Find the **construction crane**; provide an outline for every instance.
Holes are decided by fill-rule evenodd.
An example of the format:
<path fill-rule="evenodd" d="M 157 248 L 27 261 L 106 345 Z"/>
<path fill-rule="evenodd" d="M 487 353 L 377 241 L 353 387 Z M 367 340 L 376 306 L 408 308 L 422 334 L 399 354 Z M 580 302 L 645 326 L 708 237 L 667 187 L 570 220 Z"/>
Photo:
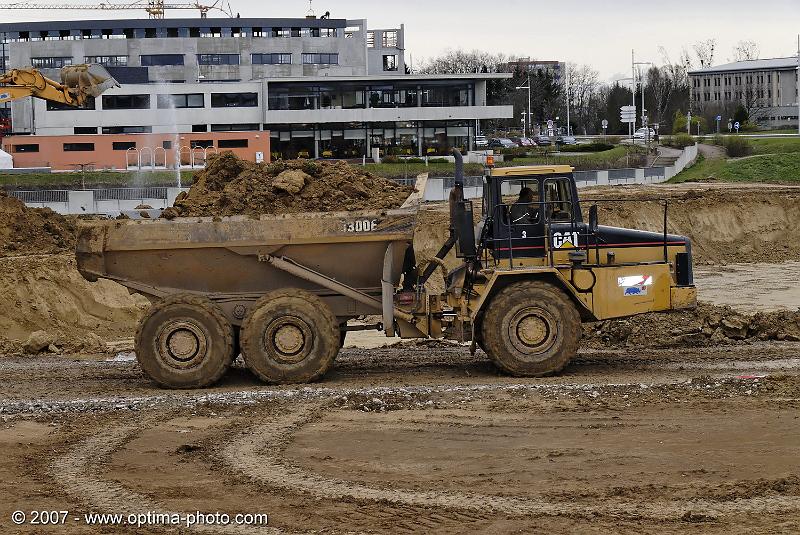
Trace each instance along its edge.
<path fill-rule="evenodd" d="M 61 69 L 61 82 L 54 81 L 44 76 L 36 69 L 31 68 L 21 69 L 14 69 L 7 73 L 0 73 L 0 104 L 9 101 L 27 97 L 33 97 L 74 107 L 84 107 L 91 98 L 96 98 L 111 87 L 120 87 L 117 82 L 104 67 L 94 64 L 69 65 Z"/>
<path fill-rule="evenodd" d="M 199 2 L 178 3 L 166 2 L 162 0 L 141 0 L 136 2 L 124 3 L 59 3 L 53 4 L 20 2 L 0 4 L 0 10 L 146 10 L 150 19 L 165 19 L 165 10 L 183 10 L 194 9 L 199 10 L 201 18 L 207 18 L 208 11 L 219 11 L 232 18 L 234 17 L 230 3 L 223 0 L 217 0 L 211 5 L 200 4 Z"/>

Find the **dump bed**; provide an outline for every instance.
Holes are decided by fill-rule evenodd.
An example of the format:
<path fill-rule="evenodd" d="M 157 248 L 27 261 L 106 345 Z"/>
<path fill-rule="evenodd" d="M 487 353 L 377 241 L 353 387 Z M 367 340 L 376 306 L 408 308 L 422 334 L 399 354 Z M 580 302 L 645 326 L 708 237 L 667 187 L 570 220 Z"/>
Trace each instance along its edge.
<path fill-rule="evenodd" d="M 85 223 L 79 230 L 76 256 L 80 273 L 90 281 L 106 277 L 154 299 L 183 291 L 205 294 L 226 309 L 235 323 L 239 318 L 232 312 L 236 304 L 254 300 L 270 290 L 291 287 L 309 289 L 327 300 L 339 317 L 376 312 L 352 299 L 348 299 L 271 265 L 267 258 L 282 258 L 320 273 L 367 294 L 380 298 L 385 264 L 393 285 L 399 280 L 406 247 L 412 242 L 417 208 L 393 210 L 329 213 L 304 213 L 253 217 L 241 216 L 218 218 L 184 218 L 135 221 L 125 220 Z"/>

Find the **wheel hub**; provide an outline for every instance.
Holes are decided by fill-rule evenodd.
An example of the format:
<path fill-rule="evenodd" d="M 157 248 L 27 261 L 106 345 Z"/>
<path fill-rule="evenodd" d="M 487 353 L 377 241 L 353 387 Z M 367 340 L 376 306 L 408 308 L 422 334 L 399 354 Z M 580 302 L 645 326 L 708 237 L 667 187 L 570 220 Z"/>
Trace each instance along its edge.
<path fill-rule="evenodd" d="M 545 353 L 555 341 L 557 330 L 556 321 L 547 310 L 534 306 L 521 309 L 514 314 L 508 324 L 509 339 L 516 349 L 522 353 L 530 355 L 535 358 L 537 354 Z"/>
<path fill-rule="evenodd" d="M 535 347 L 541 344 L 547 338 L 548 332 L 548 328 L 547 323 L 537 316 L 530 315 L 523 318 L 519 323 L 517 327 L 517 334 L 520 340 L 527 346 Z"/>
<path fill-rule="evenodd" d="M 159 354 L 166 364 L 172 367 L 185 369 L 196 366 L 205 358 L 208 348 L 208 340 L 202 328 L 194 322 L 186 320 L 178 320 L 164 326 L 157 338 Z"/>
<path fill-rule="evenodd" d="M 311 350 L 314 339 L 313 332 L 308 324 L 301 317 L 285 316 L 272 322 L 265 331 L 263 342 L 267 351 L 273 354 L 277 361 L 289 364 L 299 363 L 305 359 Z"/>

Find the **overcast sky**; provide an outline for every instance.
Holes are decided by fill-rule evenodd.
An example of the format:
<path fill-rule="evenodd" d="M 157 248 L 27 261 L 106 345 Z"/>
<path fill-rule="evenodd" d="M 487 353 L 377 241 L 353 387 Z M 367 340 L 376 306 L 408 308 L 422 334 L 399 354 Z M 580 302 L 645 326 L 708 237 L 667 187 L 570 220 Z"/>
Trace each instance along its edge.
<path fill-rule="evenodd" d="M 630 56 L 632 47 L 636 50 L 637 60 L 661 62 L 660 46 L 664 46 L 675 60 L 683 47 L 691 48 L 692 43 L 714 37 L 718 42 L 715 64 L 729 62 L 734 44 L 740 40 L 752 40 L 759 44 L 762 57 L 779 57 L 797 54 L 797 33 L 800 29 L 800 0 L 672 0 L 661 2 L 625 0 L 606 1 L 570 0 L 560 2 L 531 0 L 463 0 L 452 2 L 424 0 L 381 1 L 369 0 L 314 0 L 313 7 L 318 16 L 329 10 L 333 18 L 367 18 L 370 28 L 406 26 L 406 49 L 415 64 L 450 48 L 481 49 L 545 60 L 554 59 L 592 65 L 605 81 L 630 75 Z M 308 0 L 231 0 L 232 8 L 244 17 L 303 17 L 308 9 Z M 123 18 L 141 17 L 141 12 L 1 11 L 0 20 L 6 21 Z M 167 17 L 188 16 L 191 11 L 167 11 Z M 57 0 L 41 0 L 52 4 Z M 214 0 L 199 0 L 208 4 Z"/>

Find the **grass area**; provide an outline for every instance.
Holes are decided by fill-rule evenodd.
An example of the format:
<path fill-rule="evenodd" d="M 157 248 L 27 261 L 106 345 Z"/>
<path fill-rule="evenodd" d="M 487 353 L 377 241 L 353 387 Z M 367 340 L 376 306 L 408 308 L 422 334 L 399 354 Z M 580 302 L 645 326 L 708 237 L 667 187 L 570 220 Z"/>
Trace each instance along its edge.
<path fill-rule="evenodd" d="M 173 186 L 177 183 L 175 173 L 170 171 L 154 171 L 138 173 L 130 172 L 92 171 L 83 173 L 77 172 L 51 173 L 11 174 L 0 172 L 0 187 L 38 188 L 81 187 L 84 183 L 87 187 L 125 187 L 148 186 Z M 194 171 L 184 169 L 181 173 L 182 185 L 189 185 L 193 180 Z"/>
<path fill-rule="evenodd" d="M 427 166 L 423 163 L 395 163 L 367 164 L 366 170 L 383 177 L 393 179 L 406 178 L 413 179 L 419 174 L 427 172 L 430 177 L 445 177 L 454 175 L 455 167 L 455 163 L 443 162 L 431 163 Z M 481 164 L 464 164 L 464 172 L 466 176 L 477 176 L 483 174 L 483 168 Z"/>
<path fill-rule="evenodd" d="M 759 155 L 742 159 L 729 160 L 721 159 L 706 159 L 700 156 L 695 164 L 671 179 L 670 182 L 675 183 L 694 181 L 704 181 L 712 179 L 729 182 L 800 183 L 800 152 L 764 155 Z"/>
<path fill-rule="evenodd" d="M 623 146 L 618 146 L 609 150 L 591 153 L 567 155 L 550 154 L 532 157 L 516 158 L 510 162 L 503 162 L 497 165 L 502 166 L 533 165 L 553 165 L 562 164 L 571 165 L 579 170 L 604 169 L 625 166 L 627 162 L 626 156 L 630 149 L 631 165 L 635 165 L 642 154 L 641 149 Z"/>
<path fill-rule="evenodd" d="M 800 152 L 800 137 L 796 138 L 757 138 L 749 140 L 754 149 L 754 154 L 767 154 L 790 153 L 795 153 Z"/>

